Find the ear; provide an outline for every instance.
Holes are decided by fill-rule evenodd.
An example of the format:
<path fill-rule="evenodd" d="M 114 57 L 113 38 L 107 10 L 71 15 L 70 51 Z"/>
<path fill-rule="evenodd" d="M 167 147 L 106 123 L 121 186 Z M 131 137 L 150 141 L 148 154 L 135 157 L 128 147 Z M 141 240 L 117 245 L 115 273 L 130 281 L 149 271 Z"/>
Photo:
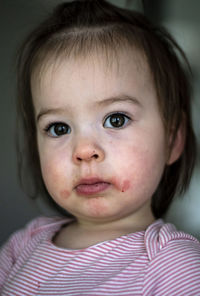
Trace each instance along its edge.
<path fill-rule="evenodd" d="M 171 165 L 172 164 L 176 161 L 178 160 L 182 153 L 185 145 L 185 126 L 184 121 L 183 121 L 180 126 L 176 134 L 176 136 L 173 145 L 169 154 L 168 160 L 167 161 L 167 165 Z"/>

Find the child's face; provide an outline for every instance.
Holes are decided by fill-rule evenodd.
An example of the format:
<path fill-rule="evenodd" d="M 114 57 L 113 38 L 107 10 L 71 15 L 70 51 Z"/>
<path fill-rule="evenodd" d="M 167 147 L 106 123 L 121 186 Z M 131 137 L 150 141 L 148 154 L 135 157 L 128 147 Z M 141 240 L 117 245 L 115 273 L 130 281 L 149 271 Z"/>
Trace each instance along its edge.
<path fill-rule="evenodd" d="M 135 55 L 121 53 L 118 65 L 106 66 L 105 59 L 95 56 L 85 59 L 63 61 L 53 69 L 49 67 L 39 83 L 36 78 L 32 83 L 33 95 L 37 121 L 37 138 L 43 179 L 52 198 L 62 207 L 77 217 L 80 221 L 99 222 L 118 220 L 124 218 L 133 220 L 146 219 L 151 215 L 150 203 L 151 198 L 157 187 L 166 164 L 166 143 L 165 134 L 151 77 L 146 63 L 136 51 Z"/>

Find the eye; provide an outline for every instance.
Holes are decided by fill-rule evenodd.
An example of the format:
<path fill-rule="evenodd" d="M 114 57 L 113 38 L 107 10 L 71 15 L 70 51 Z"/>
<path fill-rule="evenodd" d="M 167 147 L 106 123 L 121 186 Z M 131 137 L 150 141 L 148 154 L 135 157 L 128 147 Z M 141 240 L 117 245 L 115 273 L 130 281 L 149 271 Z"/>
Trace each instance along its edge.
<path fill-rule="evenodd" d="M 61 122 L 56 122 L 58 123 L 53 123 L 49 124 L 45 130 L 49 136 L 54 137 L 60 137 L 66 134 L 70 134 L 71 133 L 71 129 L 69 125 L 66 124 Z"/>
<path fill-rule="evenodd" d="M 103 126 L 107 128 L 121 128 L 127 125 L 127 123 L 132 119 L 126 115 L 122 113 L 116 113 L 109 115 L 105 120 Z"/>

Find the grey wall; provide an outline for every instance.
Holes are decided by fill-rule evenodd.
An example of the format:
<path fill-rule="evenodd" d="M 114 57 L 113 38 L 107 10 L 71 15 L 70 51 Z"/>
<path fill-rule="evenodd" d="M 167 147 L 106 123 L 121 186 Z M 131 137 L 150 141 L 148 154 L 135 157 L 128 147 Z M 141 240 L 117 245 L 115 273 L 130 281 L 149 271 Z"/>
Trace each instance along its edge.
<path fill-rule="evenodd" d="M 184 50 L 188 57 L 193 71 L 193 87 L 194 91 L 193 100 L 193 121 L 198 142 L 198 151 L 200 152 L 200 40 L 199 36 L 200 28 L 200 0 L 161 0 L 162 4 L 161 22 L 166 26 L 173 35 Z M 200 239 L 200 160 L 200 153 L 198 155 L 198 161 L 189 190 L 183 199 L 177 199 L 173 204 L 167 216 L 167 219 L 174 222 L 178 227 L 182 228 L 186 231 L 192 233 Z"/>
<path fill-rule="evenodd" d="M 1 60 L 0 75 L 0 128 L 1 126 L 0 147 L 1 166 L 0 175 L 0 187 L 1 191 L 0 202 L 0 245 L 15 230 L 22 226 L 32 218 L 42 213 L 47 214 L 51 213 L 49 209 L 41 202 L 36 203 L 27 198 L 20 188 L 17 176 L 15 145 L 15 83 L 14 60 L 16 50 L 22 40 L 29 30 L 35 26 L 46 14 L 55 3 L 62 2 L 58 0 L 36 0 L 32 1 L 22 0 L 0 0 L 0 34 L 1 38 L 0 55 Z M 200 110 L 200 49 L 199 32 L 200 2 L 196 0 L 159 0 L 159 11 L 155 1 L 151 0 L 151 13 L 156 13 L 160 22 L 164 23 L 168 27 L 184 48 L 188 55 L 194 71 L 194 121 L 196 134 L 200 139 L 200 126 L 199 122 Z M 200 237 L 200 217 L 199 213 L 200 209 L 200 170 L 197 165 L 195 172 L 189 191 L 182 200 L 177 200 L 172 206 L 166 219 L 173 222 L 179 227 Z M 126 3 L 130 8 L 135 5 L 141 9 L 140 1 L 128 1 L 122 0 L 116 1 L 112 0 L 111 2 L 124 6 Z"/>

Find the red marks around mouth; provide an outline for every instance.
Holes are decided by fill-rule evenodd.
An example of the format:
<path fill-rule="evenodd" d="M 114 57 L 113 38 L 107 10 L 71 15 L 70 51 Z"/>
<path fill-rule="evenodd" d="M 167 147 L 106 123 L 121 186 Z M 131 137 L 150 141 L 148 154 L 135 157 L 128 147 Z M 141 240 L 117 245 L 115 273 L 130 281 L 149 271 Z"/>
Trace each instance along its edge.
<path fill-rule="evenodd" d="M 125 180 L 122 185 L 121 190 L 123 192 L 127 191 L 130 187 L 130 181 L 129 180 Z"/>
<path fill-rule="evenodd" d="M 118 180 L 120 179 L 115 177 L 113 178 L 112 179 L 112 184 L 114 184 L 117 189 L 122 192 L 126 192 L 130 187 L 130 181 L 128 180 L 123 180 L 125 181 Z"/>
<path fill-rule="evenodd" d="M 70 194 L 68 190 L 63 190 L 60 192 L 60 196 L 64 199 L 67 199 L 68 198 Z"/>

